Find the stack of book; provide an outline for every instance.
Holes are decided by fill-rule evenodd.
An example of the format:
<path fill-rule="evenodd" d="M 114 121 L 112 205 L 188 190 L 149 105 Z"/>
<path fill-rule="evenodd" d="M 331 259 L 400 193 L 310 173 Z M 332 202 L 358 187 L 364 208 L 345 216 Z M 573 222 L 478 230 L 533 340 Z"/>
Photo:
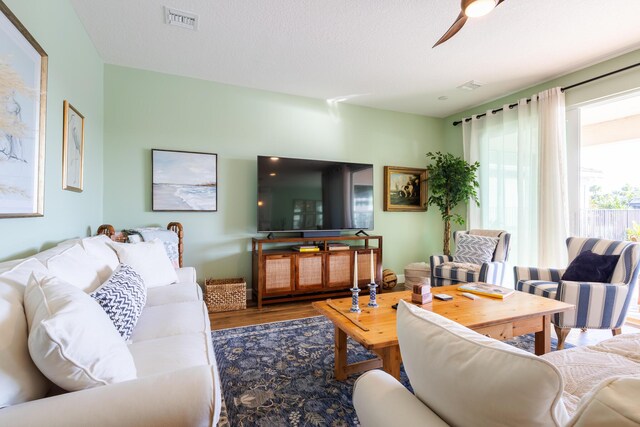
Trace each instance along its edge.
<path fill-rule="evenodd" d="M 351 247 L 347 244 L 343 243 L 328 243 L 327 245 L 327 249 L 332 251 L 339 250 L 347 250 Z"/>
<path fill-rule="evenodd" d="M 297 245 L 292 247 L 292 249 L 301 252 L 317 252 L 320 250 L 319 246 L 315 245 Z"/>
<path fill-rule="evenodd" d="M 431 288 L 430 284 L 420 284 L 418 285 L 413 285 L 412 292 L 412 302 L 423 305 L 432 302 L 432 297 Z"/>
<path fill-rule="evenodd" d="M 485 283 L 477 282 L 471 282 L 456 288 L 461 291 L 462 291 L 495 298 L 503 299 L 511 295 L 515 292 L 514 289 L 507 288 L 495 285 Z"/>

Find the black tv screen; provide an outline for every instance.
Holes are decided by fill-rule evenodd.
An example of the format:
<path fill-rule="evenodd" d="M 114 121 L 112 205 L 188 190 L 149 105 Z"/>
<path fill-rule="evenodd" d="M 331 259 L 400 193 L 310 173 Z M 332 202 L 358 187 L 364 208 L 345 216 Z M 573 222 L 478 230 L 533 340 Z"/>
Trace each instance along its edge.
<path fill-rule="evenodd" d="M 373 230 L 373 165 L 367 164 L 262 156 L 258 156 L 257 162 L 258 176 L 258 232 L 345 230 Z"/>

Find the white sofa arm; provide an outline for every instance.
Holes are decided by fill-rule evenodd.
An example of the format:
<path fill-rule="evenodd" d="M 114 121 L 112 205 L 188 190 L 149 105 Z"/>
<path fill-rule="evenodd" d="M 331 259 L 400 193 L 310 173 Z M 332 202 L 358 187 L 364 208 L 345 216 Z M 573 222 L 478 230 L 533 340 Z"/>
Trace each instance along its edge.
<path fill-rule="evenodd" d="M 414 427 L 438 427 L 448 425 L 392 376 L 380 370 L 372 370 L 359 377 L 354 385 L 353 402 L 359 420 L 362 427 L 386 427 L 391 426 Z"/>
<path fill-rule="evenodd" d="M 196 283 L 196 271 L 194 267 L 183 267 L 181 268 L 176 268 L 176 273 L 178 277 L 178 283 Z"/>
<path fill-rule="evenodd" d="M 624 427 L 638 426 L 640 422 L 640 413 L 637 408 L 637 397 L 640 393 L 640 378 L 636 377 L 612 377 L 605 380 L 601 383 L 588 394 L 582 398 L 580 405 L 567 427 L 581 427 L 614 426 Z"/>
<path fill-rule="evenodd" d="M 62 427 L 83 426 L 101 427 L 106 426 L 214 426 L 218 423 L 221 401 L 220 390 L 216 388 L 214 366 L 198 366 L 163 374 L 156 375 L 37 400 L 4 408 L 0 412 L 0 426 L 58 426 Z"/>

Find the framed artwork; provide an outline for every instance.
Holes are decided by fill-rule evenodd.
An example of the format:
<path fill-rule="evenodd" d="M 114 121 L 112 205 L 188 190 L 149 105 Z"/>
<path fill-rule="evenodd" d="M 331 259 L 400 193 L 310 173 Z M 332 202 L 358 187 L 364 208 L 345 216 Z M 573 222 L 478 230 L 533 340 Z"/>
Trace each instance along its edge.
<path fill-rule="evenodd" d="M 83 187 L 84 143 L 84 116 L 66 100 L 64 101 L 63 122 L 63 189 L 82 193 Z"/>
<path fill-rule="evenodd" d="M 168 150 L 152 149 L 152 211 L 217 211 L 217 154 Z"/>
<path fill-rule="evenodd" d="M 384 211 L 427 211 L 427 169 L 422 169 L 388 166 L 384 166 Z"/>
<path fill-rule="evenodd" d="M 4 3 L 0 0 L 0 80 L 0 218 L 42 216 L 44 212 L 44 169 L 47 72 L 48 56 L 42 48 Z"/>

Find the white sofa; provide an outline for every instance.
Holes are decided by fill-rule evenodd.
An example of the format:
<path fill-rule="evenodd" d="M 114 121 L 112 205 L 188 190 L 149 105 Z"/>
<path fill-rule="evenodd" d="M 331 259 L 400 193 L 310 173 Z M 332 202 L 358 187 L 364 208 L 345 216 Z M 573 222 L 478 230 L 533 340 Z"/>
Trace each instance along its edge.
<path fill-rule="evenodd" d="M 594 346 L 568 349 L 539 357 L 496 340 L 486 337 L 432 312 L 401 302 L 398 308 L 398 335 L 404 366 L 415 394 L 411 393 L 394 378 L 382 371 L 376 370 L 363 374 L 354 385 L 353 403 L 362 427 L 400 425 L 404 427 L 421 426 L 629 426 L 640 426 L 640 410 L 636 401 L 640 393 L 640 334 L 617 336 Z"/>
<path fill-rule="evenodd" d="M 23 302 L 25 286 L 33 270 L 46 275 L 61 276 L 70 283 L 88 292 L 109 275 L 109 270 L 95 248 L 111 241 L 105 236 L 69 241 L 27 259 L 0 263 L 0 407 L 0 426 L 177 426 L 211 426 L 217 424 L 221 407 L 221 393 L 215 357 L 211 343 L 209 318 L 195 274 L 195 269 L 189 267 L 176 269 L 178 283 L 148 288 L 146 304 L 127 345 L 135 363 L 136 379 L 67 393 L 54 386 L 37 368 L 30 357 L 27 341 L 28 329 Z"/>

